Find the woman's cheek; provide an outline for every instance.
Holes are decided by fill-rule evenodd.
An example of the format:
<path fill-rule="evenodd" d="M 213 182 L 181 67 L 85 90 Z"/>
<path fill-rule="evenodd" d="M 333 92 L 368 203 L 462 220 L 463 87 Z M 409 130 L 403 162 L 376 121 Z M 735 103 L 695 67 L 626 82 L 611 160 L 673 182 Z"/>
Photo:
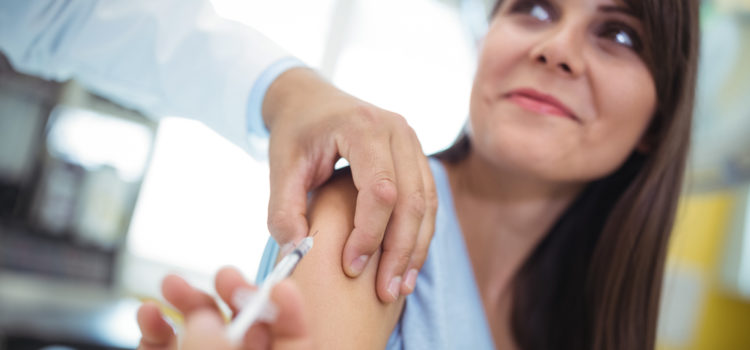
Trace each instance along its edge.
<path fill-rule="evenodd" d="M 614 68 L 610 65 L 594 64 L 590 65 L 596 116 L 587 127 L 586 148 L 599 149 L 598 155 L 591 158 L 597 158 L 600 163 L 617 167 L 618 163 L 625 160 L 637 146 L 650 123 L 656 108 L 656 91 L 653 79 L 646 66 L 640 62 L 629 62 Z"/>

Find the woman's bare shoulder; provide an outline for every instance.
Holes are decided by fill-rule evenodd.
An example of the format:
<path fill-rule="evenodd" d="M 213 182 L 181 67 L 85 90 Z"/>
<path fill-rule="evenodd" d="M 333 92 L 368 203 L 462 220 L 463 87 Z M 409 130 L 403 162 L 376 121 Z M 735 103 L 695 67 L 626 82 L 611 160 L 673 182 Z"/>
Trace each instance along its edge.
<path fill-rule="evenodd" d="M 403 297 L 391 304 L 381 303 L 376 294 L 375 282 L 380 252 L 376 252 L 361 275 L 357 279 L 349 278 L 344 272 L 342 266 L 342 251 L 348 237 L 353 228 L 353 222 L 357 191 L 347 171 L 341 171 L 329 182 L 313 194 L 308 212 L 308 217 L 311 233 L 316 233 L 314 246 L 300 263 L 292 277 L 300 287 L 304 296 L 309 322 L 319 346 L 323 348 L 384 348 L 403 308 Z"/>

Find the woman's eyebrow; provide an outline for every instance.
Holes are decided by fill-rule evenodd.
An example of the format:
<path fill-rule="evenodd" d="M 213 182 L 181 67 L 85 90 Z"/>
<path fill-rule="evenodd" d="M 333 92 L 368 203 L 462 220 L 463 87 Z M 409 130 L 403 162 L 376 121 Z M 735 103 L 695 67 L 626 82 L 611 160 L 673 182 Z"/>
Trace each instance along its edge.
<path fill-rule="evenodd" d="M 603 6 L 599 6 L 598 10 L 605 13 L 621 13 L 637 19 L 637 17 L 633 11 L 630 8 L 622 6 L 612 5 L 601 5 Z"/>

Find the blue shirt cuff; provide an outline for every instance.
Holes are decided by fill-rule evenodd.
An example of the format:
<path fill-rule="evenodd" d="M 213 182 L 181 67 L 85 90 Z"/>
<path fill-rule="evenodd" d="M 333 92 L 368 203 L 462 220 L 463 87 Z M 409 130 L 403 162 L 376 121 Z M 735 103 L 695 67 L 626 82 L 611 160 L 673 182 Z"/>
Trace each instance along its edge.
<path fill-rule="evenodd" d="M 271 84 L 283 73 L 292 68 L 307 66 L 296 57 L 286 57 L 271 64 L 256 80 L 249 94 L 247 108 L 247 129 L 248 135 L 252 138 L 257 138 L 268 139 L 269 132 L 264 123 L 262 116 L 262 105 L 267 91 Z"/>
<path fill-rule="evenodd" d="M 260 286 L 265 279 L 266 279 L 273 269 L 280 251 L 280 247 L 273 237 L 269 237 L 265 248 L 263 252 L 256 276 L 255 282 L 256 286 Z"/>

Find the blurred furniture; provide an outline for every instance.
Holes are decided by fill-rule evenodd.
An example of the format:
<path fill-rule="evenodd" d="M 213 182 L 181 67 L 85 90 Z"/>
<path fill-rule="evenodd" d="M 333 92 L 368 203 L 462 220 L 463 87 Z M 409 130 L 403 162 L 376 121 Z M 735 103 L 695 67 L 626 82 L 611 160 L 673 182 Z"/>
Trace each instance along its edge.
<path fill-rule="evenodd" d="M 143 116 L 91 94 L 73 82 L 61 83 L 47 81 L 15 72 L 5 58 L 0 55 L 0 349 L 37 349 L 49 345 L 66 345 L 82 349 L 134 347 L 139 336 L 133 316 L 138 303 L 121 296 L 116 285 L 119 258 L 142 181 L 150 160 L 157 124 Z"/>

